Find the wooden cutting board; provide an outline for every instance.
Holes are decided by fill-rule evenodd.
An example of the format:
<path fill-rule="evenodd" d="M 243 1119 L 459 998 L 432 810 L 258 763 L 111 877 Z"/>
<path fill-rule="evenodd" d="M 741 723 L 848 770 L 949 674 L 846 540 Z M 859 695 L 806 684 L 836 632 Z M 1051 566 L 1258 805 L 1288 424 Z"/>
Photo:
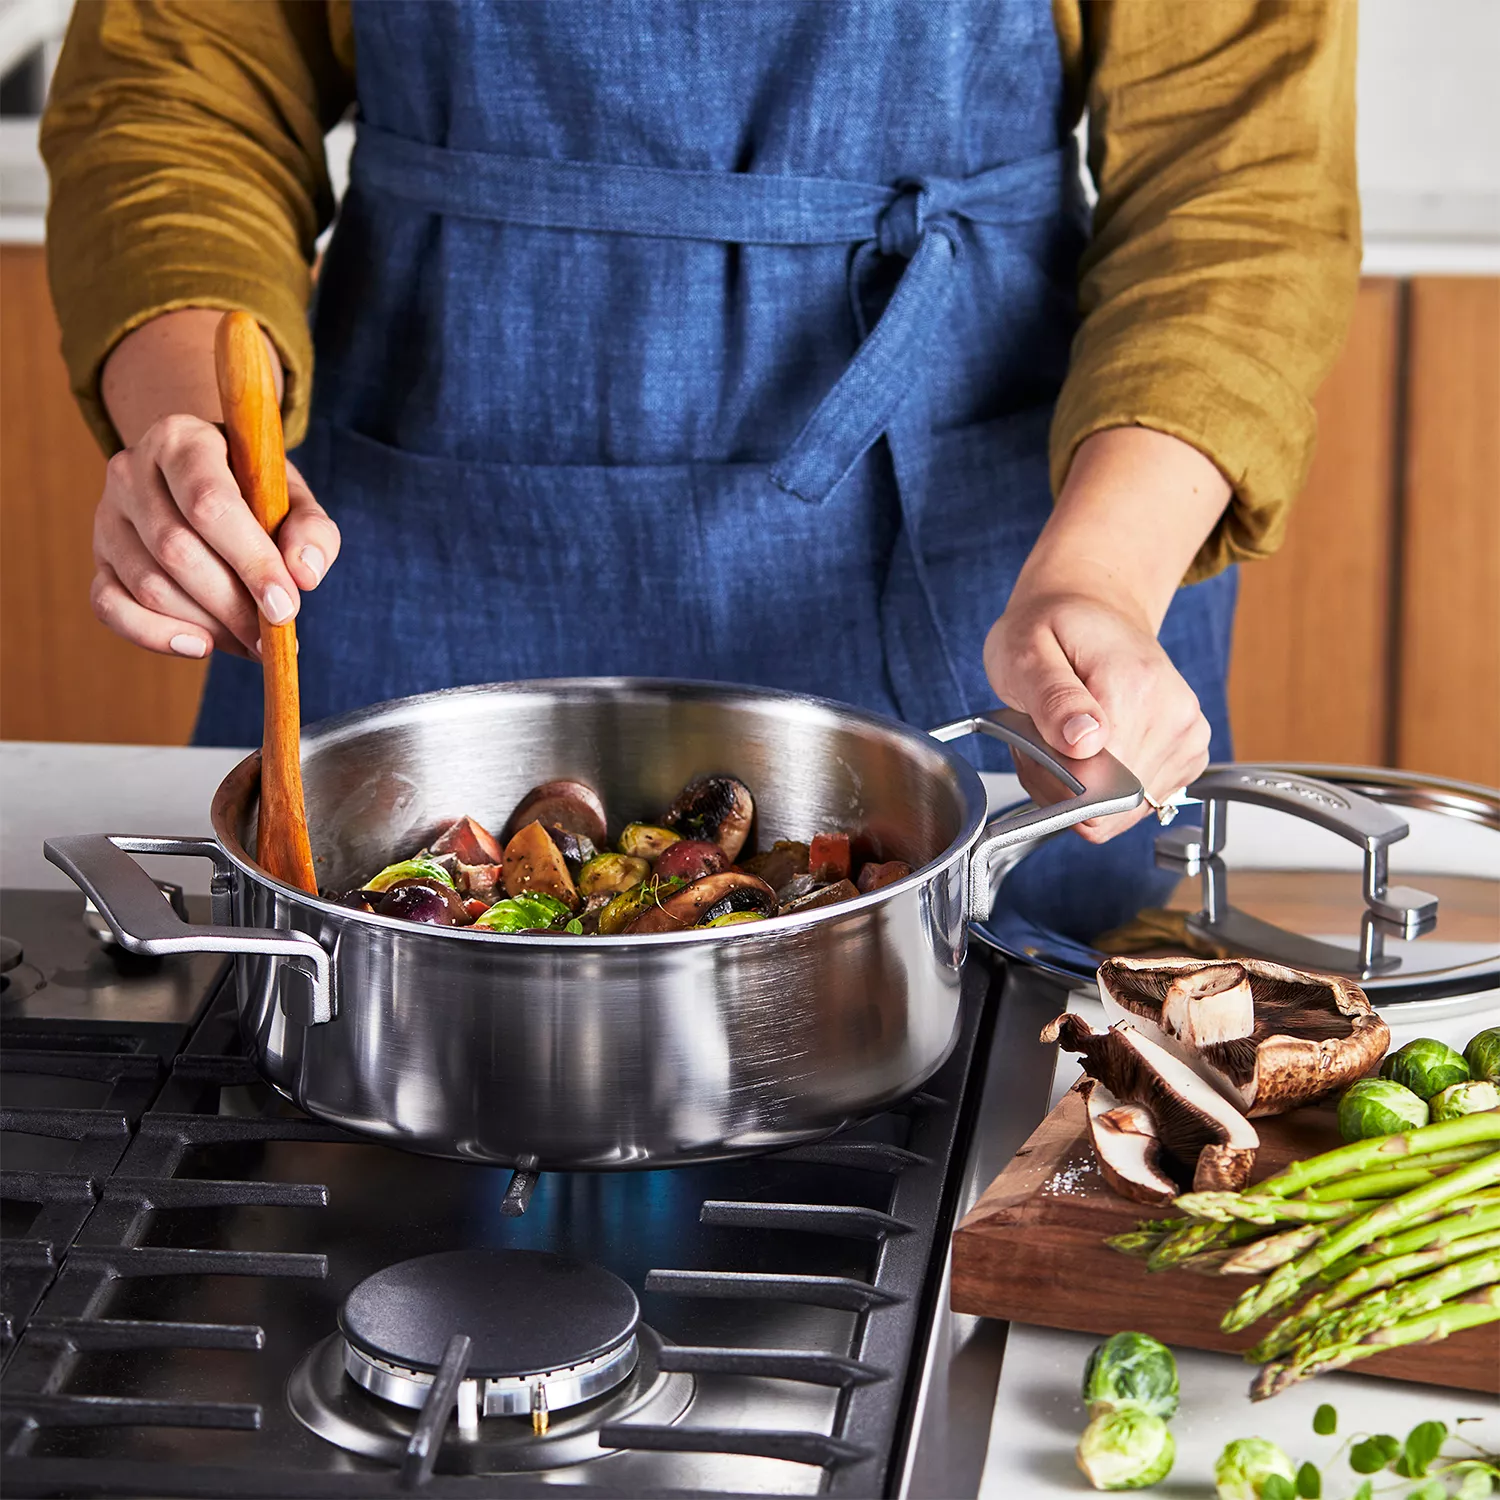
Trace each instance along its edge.
<path fill-rule="evenodd" d="M 1147 1218 L 1168 1216 L 1117 1196 L 1099 1174 L 1087 1136 L 1083 1098 L 1071 1091 L 1043 1122 L 963 1220 L 954 1235 L 951 1304 L 954 1311 L 1102 1335 L 1128 1330 L 1147 1332 L 1169 1345 L 1237 1353 L 1255 1343 L 1269 1322 L 1235 1335 L 1220 1332 L 1219 1320 L 1250 1279 L 1204 1275 L 1180 1269 L 1149 1273 L 1142 1260 L 1112 1251 L 1103 1241 Z M 1500 1391 L 1500 1324 L 1462 1332 L 1440 1343 L 1392 1351 L 1348 1366 L 1349 1371 L 1485 1392 Z M 1255 1122 L 1262 1141 L 1254 1178 L 1268 1177 L 1291 1160 L 1317 1154 L 1340 1144 L 1333 1109 L 1313 1108 Z"/>

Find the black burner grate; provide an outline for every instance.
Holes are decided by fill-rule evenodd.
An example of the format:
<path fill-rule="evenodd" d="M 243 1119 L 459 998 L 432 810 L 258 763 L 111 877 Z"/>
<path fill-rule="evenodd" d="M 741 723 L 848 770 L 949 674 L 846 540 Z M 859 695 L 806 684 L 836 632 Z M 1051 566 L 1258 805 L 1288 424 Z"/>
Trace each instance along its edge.
<path fill-rule="evenodd" d="M 618 1422 L 598 1429 L 608 1454 L 557 1476 L 579 1495 L 732 1494 L 749 1487 L 841 1495 L 883 1494 L 898 1468 L 916 1380 L 912 1357 L 931 1316 L 967 1124 L 962 1102 L 977 1043 L 988 1038 L 988 970 L 974 962 L 965 975 L 964 1030 L 953 1055 L 923 1093 L 837 1139 L 763 1158 L 655 1173 L 546 1176 L 517 1193 L 507 1174 L 486 1167 L 422 1161 L 305 1118 L 268 1090 L 240 1051 L 231 993 L 222 991 L 168 1074 L 151 1054 L 70 1051 L 65 1063 L 111 1087 L 107 1108 L 7 1110 L 5 1128 L 73 1143 L 67 1166 L 7 1173 L 5 1195 L 44 1203 L 33 1233 L 4 1243 L 9 1342 L 0 1405 L 7 1494 L 380 1495 L 417 1487 L 430 1495 L 535 1493 L 534 1476 L 451 1472 L 442 1440 L 469 1348 L 455 1336 L 398 1465 L 350 1456 L 292 1419 L 282 1390 L 291 1369 L 334 1329 L 337 1303 L 365 1274 L 414 1255 L 467 1243 L 553 1249 L 609 1267 L 638 1290 L 663 1371 L 692 1378 L 697 1392 L 682 1420 Z"/>

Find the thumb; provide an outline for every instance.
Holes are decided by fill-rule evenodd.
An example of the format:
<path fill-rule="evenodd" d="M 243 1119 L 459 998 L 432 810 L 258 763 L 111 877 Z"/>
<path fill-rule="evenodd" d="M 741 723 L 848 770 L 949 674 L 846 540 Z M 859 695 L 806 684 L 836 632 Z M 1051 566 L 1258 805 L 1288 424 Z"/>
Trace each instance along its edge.
<path fill-rule="evenodd" d="M 1053 634 L 1046 631 L 1023 661 L 1013 662 L 1006 674 L 1010 693 L 1001 695 L 1032 718 L 1052 749 L 1073 758 L 1088 758 L 1106 747 L 1109 725 L 1103 709 L 1081 680 Z"/>
<path fill-rule="evenodd" d="M 341 541 L 338 527 L 319 504 L 295 466 L 287 463 L 289 511 L 277 534 L 277 544 L 298 587 L 304 590 L 316 588 L 339 553 Z"/>

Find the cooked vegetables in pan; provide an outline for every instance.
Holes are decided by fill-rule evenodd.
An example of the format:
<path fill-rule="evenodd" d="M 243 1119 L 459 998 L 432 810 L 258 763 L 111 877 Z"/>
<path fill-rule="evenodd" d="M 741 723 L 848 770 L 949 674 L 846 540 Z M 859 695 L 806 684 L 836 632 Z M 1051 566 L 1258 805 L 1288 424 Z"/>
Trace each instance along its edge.
<path fill-rule="evenodd" d="M 872 839 L 838 831 L 816 833 L 810 843 L 779 841 L 763 852 L 747 852 L 756 808 L 748 786 L 731 775 L 711 775 L 690 781 L 656 823 L 630 822 L 611 849 L 604 803 L 593 789 L 578 781 L 554 780 L 532 789 L 512 812 L 498 840 L 471 816 L 445 827 L 429 846 L 372 874 L 361 886 L 332 898 L 358 910 L 438 926 L 467 926 L 491 932 L 589 935 L 646 934 L 734 926 L 835 904 L 895 883 L 913 873 L 910 863 L 885 857 Z"/>

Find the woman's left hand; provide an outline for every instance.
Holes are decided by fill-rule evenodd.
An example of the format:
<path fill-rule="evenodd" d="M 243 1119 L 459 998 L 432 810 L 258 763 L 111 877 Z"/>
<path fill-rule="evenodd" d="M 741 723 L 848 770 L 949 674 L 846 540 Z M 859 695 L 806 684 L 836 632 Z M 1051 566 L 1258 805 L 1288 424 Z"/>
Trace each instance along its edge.
<path fill-rule="evenodd" d="M 1007 606 L 988 634 L 983 653 L 989 680 L 1002 701 L 1030 715 L 1053 750 L 1081 760 L 1106 749 L 1137 776 L 1149 797 L 1160 803 L 1197 778 L 1208 764 L 1210 728 L 1195 695 L 1158 642 L 1157 633 L 1179 582 L 1230 498 L 1230 488 L 1213 464 L 1190 445 L 1147 428 L 1119 428 L 1097 432 L 1079 446 L 1055 509 L 1022 570 Z M 1020 782 L 1037 801 L 1054 802 L 1070 793 L 1033 760 L 1015 756 Z M 1133 812 L 1077 824 L 1085 839 L 1103 843 L 1153 813 L 1145 802 Z"/>

